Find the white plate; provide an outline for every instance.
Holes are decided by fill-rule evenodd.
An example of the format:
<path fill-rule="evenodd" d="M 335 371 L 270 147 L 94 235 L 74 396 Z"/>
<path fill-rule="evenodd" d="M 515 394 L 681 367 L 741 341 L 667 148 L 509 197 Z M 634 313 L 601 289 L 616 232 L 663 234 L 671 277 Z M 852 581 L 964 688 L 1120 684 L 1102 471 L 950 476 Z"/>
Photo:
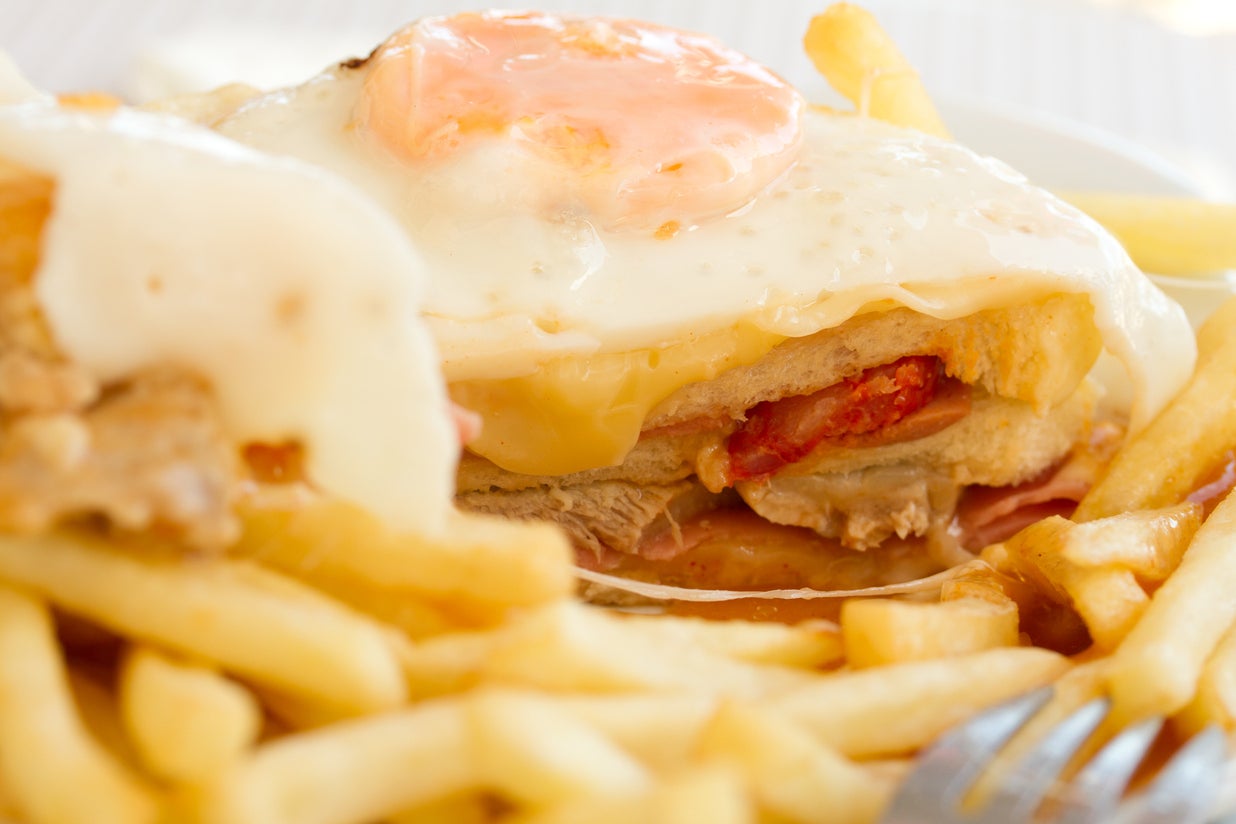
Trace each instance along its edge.
<path fill-rule="evenodd" d="M 978 151 L 999 157 L 1024 173 L 1039 185 L 1053 189 L 1080 189 L 1160 195 L 1199 195 L 1199 189 L 1185 173 L 1155 153 L 1131 141 L 1101 129 L 1041 111 L 980 101 L 946 100 L 938 102 L 942 116 L 958 141 Z"/>
<path fill-rule="evenodd" d="M 1053 189 L 1081 189 L 1161 195 L 1200 196 L 1200 190 L 1186 174 L 1144 147 L 1102 130 L 1043 113 L 982 103 L 943 101 L 940 106 L 943 117 L 958 140 L 979 151 L 999 157 L 1042 186 Z M 1189 278 L 1152 275 L 1152 279 L 1185 308 L 1195 326 L 1199 325 L 1222 300 L 1236 292 L 1236 273 L 1222 273 L 1209 277 Z"/>

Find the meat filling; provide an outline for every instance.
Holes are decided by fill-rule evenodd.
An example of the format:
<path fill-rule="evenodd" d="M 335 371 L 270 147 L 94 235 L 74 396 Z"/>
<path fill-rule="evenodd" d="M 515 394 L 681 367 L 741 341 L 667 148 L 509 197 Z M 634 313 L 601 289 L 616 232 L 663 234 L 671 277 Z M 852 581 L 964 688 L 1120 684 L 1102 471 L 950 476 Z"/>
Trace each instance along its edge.
<path fill-rule="evenodd" d="M 892 425 L 931 403 L 944 377 L 942 361 L 934 356 L 908 356 L 891 363 L 867 369 L 860 374 L 810 394 L 761 403 L 748 411 L 746 419 L 728 441 L 731 476 L 735 481 L 766 477 L 804 458 L 826 439 L 865 435 Z"/>

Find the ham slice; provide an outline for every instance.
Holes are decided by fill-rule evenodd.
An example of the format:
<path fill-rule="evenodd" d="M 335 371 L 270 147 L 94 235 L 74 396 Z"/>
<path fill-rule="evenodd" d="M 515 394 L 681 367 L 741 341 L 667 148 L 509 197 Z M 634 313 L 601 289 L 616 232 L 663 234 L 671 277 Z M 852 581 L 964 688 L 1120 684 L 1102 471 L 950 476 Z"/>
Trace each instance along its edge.
<path fill-rule="evenodd" d="M 1009 487 L 968 487 L 959 502 L 954 522 L 962 547 L 975 551 L 993 543 L 1007 539 L 1028 525 L 1051 515 L 1070 516 L 1107 464 L 1123 436 L 1123 431 L 1112 423 L 1100 423 L 1095 427 L 1088 444 L 1074 451 L 1065 461 L 1027 482 Z"/>

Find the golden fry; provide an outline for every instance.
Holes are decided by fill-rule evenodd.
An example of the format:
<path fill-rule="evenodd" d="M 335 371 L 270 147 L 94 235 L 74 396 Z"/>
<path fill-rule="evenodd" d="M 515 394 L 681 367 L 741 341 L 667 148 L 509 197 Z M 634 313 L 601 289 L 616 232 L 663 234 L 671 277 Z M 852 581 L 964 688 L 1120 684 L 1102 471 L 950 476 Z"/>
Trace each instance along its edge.
<path fill-rule="evenodd" d="M 240 686 L 205 668 L 175 662 L 149 649 L 139 648 L 130 653 L 121 670 L 119 687 L 123 720 L 146 768 L 154 775 L 168 781 L 200 783 L 221 772 L 240 757 L 256 740 L 261 722 L 260 711 L 252 695 Z"/>
<path fill-rule="evenodd" d="M 697 646 L 708 651 L 744 661 L 807 668 L 819 668 L 841 663 L 844 656 L 840 628 L 831 622 L 818 620 L 791 625 L 768 622 L 755 622 L 732 620 L 724 622 L 666 615 L 645 616 L 631 615 L 622 617 L 623 625 L 631 628 L 646 638 L 649 645 L 665 642 Z"/>
<path fill-rule="evenodd" d="M 776 714 L 727 702 L 703 732 L 698 750 L 701 757 L 735 767 L 747 780 L 762 809 L 791 821 L 813 824 L 861 824 L 875 819 L 891 797 L 894 783 L 880 778 L 815 740 L 812 736 Z"/>
<path fill-rule="evenodd" d="M 476 694 L 469 701 L 468 716 L 474 751 L 484 783 L 504 797 L 522 804 L 544 806 L 576 798 L 596 795 L 621 797 L 646 791 L 652 786 L 652 778 L 638 762 L 580 720 L 556 706 L 553 696 L 488 691 Z"/>
<path fill-rule="evenodd" d="M 1227 310 L 1203 324 L 1198 340 L 1205 342 L 1205 354 L 1188 384 L 1147 427 L 1137 434 L 1119 450 L 1105 474 L 1083 499 L 1073 516 L 1076 521 L 1089 521 L 1130 511 L 1162 507 L 1181 502 L 1236 443 L 1236 381 L 1231 380 L 1236 371 L 1236 327 L 1226 324 Z"/>
<path fill-rule="evenodd" d="M 126 824 L 154 821 L 157 811 L 154 793 L 120 764 L 87 733 L 75 707 L 46 605 L 13 589 L 0 587 L 0 730 L 0 786 L 26 820 L 34 824 Z"/>
<path fill-rule="evenodd" d="M 984 708 L 1054 680 L 1070 667 L 1066 658 L 1039 648 L 1002 648 L 952 658 L 892 665 L 831 675 L 778 698 L 777 709 L 820 740 L 854 759 L 911 753 Z"/>
<path fill-rule="evenodd" d="M 506 824 L 629 824 L 636 822 L 651 824 L 754 824 L 758 820 L 753 802 L 746 794 L 738 776 L 728 769 L 711 766 L 695 768 L 668 778 L 651 791 L 633 796 L 619 797 L 604 796 L 582 799 L 545 810 L 505 819 Z"/>
<path fill-rule="evenodd" d="M 856 668 L 961 655 L 998 647 L 1018 646 L 1018 609 L 1013 601 L 1006 598 L 1001 603 L 971 598 L 937 603 L 902 601 L 891 599 L 853 599 L 843 605 L 841 619 L 847 661 Z"/>
<path fill-rule="evenodd" d="M 0 536 L 0 578 L 44 593 L 51 601 L 115 631 L 220 664 L 225 669 L 345 711 L 358 712 L 389 708 L 404 701 L 406 689 L 395 651 L 384 628 L 291 581 L 244 563 L 216 560 L 189 561 L 175 555 L 146 554 L 98 539 L 74 534 L 49 534 L 36 537 Z"/>
<path fill-rule="evenodd" d="M 571 553 L 561 532 L 549 524 L 513 522 L 485 516 L 454 513 L 441 543 L 417 536 L 393 534 L 374 517 L 352 506 L 338 502 L 312 501 L 293 511 L 248 508 L 243 515 L 245 527 L 240 541 L 231 552 L 248 557 L 296 576 L 304 568 L 312 568 L 315 578 L 337 578 L 385 593 L 421 594 L 449 601 L 458 607 L 475 606 L 499 621 L 506 610 L 549 602 L 573 593 L 574 579 Z"/>
<path fill-rule="evenodd" d="M 393 713 L 342 723 L 311 732 L 290 736 L 262 746 L 210 785 L 193 793 L 186 803 L 186 817 L 202 824 L 360 824 L 441 798 L 481 788 L 481 777 L 472 754 L 466 709 L 461 700 L 442 700 Z"/>
<path fill-rule="evenodd" d="M 1159 583 L 1166 579 L 1179 564 L 1188 545 L 1201 523 L 1202 506 L 1188 502 L 1155 510 L 1135 511 L 1077 525 L 1070 529 L 1061 550 L 1062 559 L 1080 568 L 1118 567 L 1130 571 L 1142 582 Z"/>
<path fill-rule="evenodd" d="M 759 698 L 813 681 L 811 674 L 785 667 L 750 664 L 718 655 L 689 642 L 650 645 L 641 634 L 625 626 L 621 618 L 589 606 L 565 602 L 527 615 L 504 632 L 504 637 L 484 662 L 480 676 L 490 682 L 514 686 L 538 687 L 554 691 L 625 692 L 644 690 L 692 690 L 707 695 L 722 695 Z"/>
<path fill-rule="evenodd" d="M 1142 196 L 1089 192 L 1063 192 L 1061 196 L 1099 222 L 1120 240 L 1137 265 L 1146 272 L 1169 275 L 1196 275 L 1236 268 L 1236 204 L 1215 203 L 1180 197 Z"/>
<path fill-rule="evenodd" d="M 1199 678 L 1196 692 L 1190 702 L 1173 719 L 1173 724 L 1186 736 L 1198 733 L 1211 724 L 1218 724 L 1229 732 L 1236 731 L 1236 627 L 1232 627 L 1225 635 L 1206 662 Z"/>
<path fill-rule="evenodd" d="M 1175 713 L 1188 703 L 1196 691 L 1203 668 L 1224 635 L 1236 621 L 1236 551 L 1236 496 L 1229 495 L 1213 512 L 1198 531 L 1180 565 L 1156 592 L 1140 621 L 1135 625 L 1111 658 L 1107 681 L 1113 701 L 1113 719 L 1119 723 L 1130 723 L 1152 715 Z"/>
<path fill-rule="evenodd" d="M 984 549 L 983 557 L 999 567 L 1025 578 L 1051 599 L 1071 606 L 1083 620 L 1095 644 L 1101 649 L 1112 650 L 1124 638 L 1146 608 L 1150 598 L 1130 570 L 1117 566 L 1081 566 L 1069 560 L 1067 549 L 1081 532 L 1095 532 L 1055 515 L 1031 525 L 1002 544 Z"/>
<path fill-rule="evenodd" d="M 941 120 L 916 71 L 869 12 L 850 3 L 835 3 L 811 20 L 804 39 L 804 48 L 817 69 L 833 87 L 856 106 L 861 115 L 948 138 L 948 131 Z"/>
<path fill-rule="evenodd" d="M 660 772 L 673 771 L 688 763 L 701 733 L 720 705 L 722 698 L 690 693 L 637 693 L 622 695 L 555 695 L 555 704 L 602 733 L 610 740 L 651 768 Z"/>

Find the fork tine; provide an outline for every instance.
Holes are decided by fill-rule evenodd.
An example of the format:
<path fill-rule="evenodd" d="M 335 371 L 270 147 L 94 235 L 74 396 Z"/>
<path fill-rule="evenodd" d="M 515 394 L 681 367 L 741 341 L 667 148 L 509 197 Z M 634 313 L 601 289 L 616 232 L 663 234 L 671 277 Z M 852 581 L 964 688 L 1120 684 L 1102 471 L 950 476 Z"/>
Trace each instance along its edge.
<path fill-rule="evenodd" d="M 1033 747 L 1002 779 L 999 789 L 990 797 L 975 820 L 984 824 L 995 824 L 1026 819 L 1035 811 L 1058 779 L 1060 772 L 1106 716 L 1109 706 L 1108 700 L 1100 698 L 1087 702 L 1060 722 Z"/>
<path fill-rule="evenodd" d="M 1162 718 L 1151 718 L 1126 729 L 1111 739 L 1075 777 L 1068 785 L 1060 800 L 1058 824 L 1089 824 L 1107 820 L 1115 810 L 1131 777 L 1158 735 L 1163 723 Z"/>
<path fill-rule="evenodd" d="M 939 822 L 962 821 L 957 811 L 960 799 L 995 754 L 1014 733 L 1050 699 L 1053 689 L 1048 685 L 979 714 L 966 723 L 943 736 L 920 757 L 916 766 L 904 780 L 882 819 L 883 824 L 916 824 L 920 822 Z"/>
<path fill-rule="evenodd" d="M 1224 774 L 1223 766 L 1227 756 L 1227 740 L 1219 727 L 1211 726 L 1191 739 L 1161 770 L 1149 787 L 1134 799 L 1129 816 L 1120 818 L 1126 824 L 1191 824 L 1205 821 L 1213 800 L 1217 797 Z"/>

